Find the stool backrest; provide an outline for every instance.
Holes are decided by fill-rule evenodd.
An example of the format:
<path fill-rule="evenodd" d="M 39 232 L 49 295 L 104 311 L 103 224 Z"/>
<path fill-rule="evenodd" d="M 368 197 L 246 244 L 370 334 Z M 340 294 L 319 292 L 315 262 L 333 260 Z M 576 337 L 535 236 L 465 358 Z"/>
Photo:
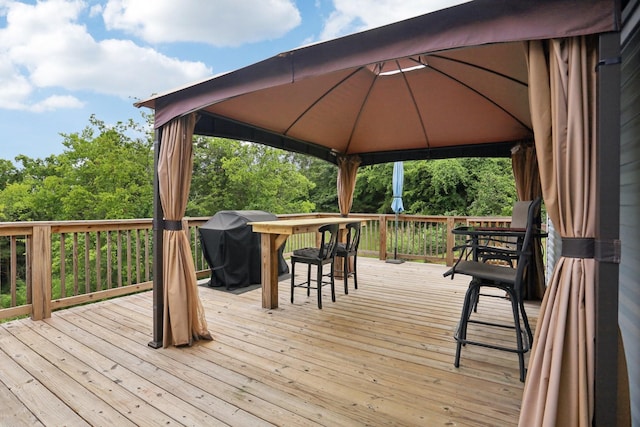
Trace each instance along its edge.
<path fill-rule="evenodd" d="M 327 259 L 334 258 L 336 253 L 338 237 L 339 224 L 326 224 L 319 227 L 318 231 L 321 235 L 321 239 L 319 255 L 319 259 Z"/>
<path fill-rule="evenodd" d="M 537 218 L 541 203 L 541 198 L 538 198 L 531 202 L 528 209 L 526 228 L 525 234 L 523 239 L 517 264 L 516 283 L 515 282 L 516 291 L 520 292 L 525 271 L 529 264 L 532 258 L 532 244 L 533 235 L 536 230 Z"/>
<path fill-rule="evenodd" d="M 511 228 L 526 228 L 527 224 L 528 214 L 529 208 L 533 201 L 517 201 L 514 205 L 512 213 Z"/>
<path fill-rule="evenodd" d="M 345 247 L 346 251 L 350 253 L 357 252 L 359 246 L 361 230 L 361 222 L 354 222 L 346 224 L 347 232 L 347 237 Z"/>

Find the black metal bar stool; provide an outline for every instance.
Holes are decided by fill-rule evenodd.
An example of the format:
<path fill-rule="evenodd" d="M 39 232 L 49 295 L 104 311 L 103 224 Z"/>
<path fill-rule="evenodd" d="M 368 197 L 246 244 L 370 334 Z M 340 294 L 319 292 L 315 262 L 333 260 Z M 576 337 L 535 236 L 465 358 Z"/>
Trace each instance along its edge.
<path fill-rule="evenodd" d="M 319 227 L 318 231 L 321 235 L 321 240 L 319 248 L 306 248 L 295 250 L 291 257 L 291 303 L 294 303 L 294 291 L 296 287 L 304 287 L 307 291 L 307 296 L 310 296 L 310 289 L 317 289 L 317 300 L 318 308 L 322 310 L 322 286 L 329 284 L 331 288 L 331 300 L 335 302 L 335 293 L 334 276 L 333 272 L 337 246 L 339 224 L 329 224 Z M 295 267 L 296 263 L 302 263 L 307 264 L 307 280 L 301 283 L 295 284 Z M 330 263 L 330 271 L 327 275 L 329 278 L 328 282 L 324 280 L 323 267 Z M 317 269 L 317 276 L 315 282 L 311 278 L 311 265 L 315 265 Z M 313 281 L 315 285 L 312 286 Z"/>

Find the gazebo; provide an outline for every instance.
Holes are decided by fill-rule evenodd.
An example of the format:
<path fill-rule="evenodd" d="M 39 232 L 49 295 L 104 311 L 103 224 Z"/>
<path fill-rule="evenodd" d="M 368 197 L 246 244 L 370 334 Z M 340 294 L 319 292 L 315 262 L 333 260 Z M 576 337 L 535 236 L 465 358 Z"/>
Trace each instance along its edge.
<path fill-rule="evenodd" d="M 617 397 L 625 395 L 627 376 L 619 361 L 618 299 L 619 227 L 620 6 L 615 0 L 479 0 L 356 34 L 288 51 L 238 70 L 136 103 L 155 111 L 157 177 L 154 231 L 156 237 L 154 266 L 154 347 L 185 344 L 208 334 L 197 295 L 188 241 L 181 227 L 191 175 L 191 139 L 194 134 L 250 141 L 314 156 L 339 165 L 340 211 L 348 215 L 358 166 L 385 162 L 469 156 L 513 156 L 519 196 L 526 199 L 541 191 L 550 218 L 563 239 L 563 253 L 546 288 L 526 382 L 520 420 L 521 425 L 612 425 L 628 403 Z"/>

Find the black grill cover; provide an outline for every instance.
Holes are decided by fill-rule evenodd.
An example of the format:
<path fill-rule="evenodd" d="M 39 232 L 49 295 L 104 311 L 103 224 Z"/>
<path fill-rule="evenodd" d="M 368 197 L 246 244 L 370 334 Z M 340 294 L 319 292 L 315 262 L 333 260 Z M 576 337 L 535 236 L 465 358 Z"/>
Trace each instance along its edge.
<path fill-rule="evenodd" d="M 240 287 L 261 283 L 261 249 L 260 234 L 252 232 L 252 228 L 247 222 L 277 220 L 277 216 L 264 211 L 248 210 L 240 211 L 219 211 L 198 229 L 204 256 L 211 269 L 211 286 Z M 283 256 L 284 243 L 279 252 L 279 262 L 278 275 L 289 273 L 288 266 Z"/>

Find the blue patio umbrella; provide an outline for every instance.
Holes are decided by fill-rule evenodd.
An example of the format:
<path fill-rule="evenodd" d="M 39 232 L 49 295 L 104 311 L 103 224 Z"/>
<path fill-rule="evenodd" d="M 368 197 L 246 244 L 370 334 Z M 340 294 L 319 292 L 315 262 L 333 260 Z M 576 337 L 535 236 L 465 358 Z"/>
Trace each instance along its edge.
<path fill-rule="evenodd" d="M 403 162 L 395 162 L 394 165 L 392 179 L 392 185 L 393 197 L 391 207 L 395 214 L 395 235 L 394 260 L 387 260 L 390 262 L 403 262 L 397 259 L 398 237 L 398 214 L 404 211 L 402 197 L 404 177 L 404 173 Z"/>
<path fill-rule="evenodd" d="M 394 164 L 392 181 L 393 199 L 391 205 L 392 210 L 397 214 L 404 211 L 402 198 L 404 175 L 403 162 L 395 162 Z"/>

